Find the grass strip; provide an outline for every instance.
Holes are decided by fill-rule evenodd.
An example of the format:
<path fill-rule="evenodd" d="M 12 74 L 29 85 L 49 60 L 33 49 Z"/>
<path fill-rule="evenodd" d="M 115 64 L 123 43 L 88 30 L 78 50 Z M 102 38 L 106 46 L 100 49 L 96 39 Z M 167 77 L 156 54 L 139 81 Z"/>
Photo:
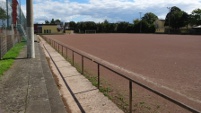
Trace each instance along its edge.
<path fill-rule="evenodd" d="M 4 56 L 2 60 L 0 60 L 0 78 L 2 76 L 4 72 L 8 70 L 12 65 L 16 57 L 18 57 L 19 54 L 23 47 L 24 47 L 25 43 L 26 42 L 22 42 L 17 44 L 7 52 Z"/>

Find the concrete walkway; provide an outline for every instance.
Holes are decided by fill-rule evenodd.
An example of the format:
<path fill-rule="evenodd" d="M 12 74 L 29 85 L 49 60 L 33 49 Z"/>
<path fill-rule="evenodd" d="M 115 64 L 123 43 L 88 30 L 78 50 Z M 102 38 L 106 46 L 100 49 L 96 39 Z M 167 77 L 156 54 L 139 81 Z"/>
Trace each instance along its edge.
<path fill-rule="evenodd" d="M 53 78 L 52 74 L 49 68 L 47 61 L 41 48 L 39 43 L 35 42 L 36 59 L 27 59 L 26 51 L 26 47 L 22 50 L 19 56 L 15 61 L 13 66 L 1 77 L 0 82 L 0 113 L 66 113 L 66 111 L 58 90 Z"/>
<path fill-rule="evenodd" d="M 113 102 L 106 97 L 95 87 L 82 75 L 73 67 L 57 52 L 48 44 L 44 40 L 40 38 L 40 43 L 35 42 L 36 59 L 27 59 L 26 51 L 27 47 L 24 47 L 20 54 L 16 59 L 12 67 L 1 77 L 0 82 L 0 113 L 68 113 L 116 113 L 123 113 Z M 63 81 L 64 78 L 66 82 Z M 51 70 L 49 67 L 50 64 Z M 63 75 L 63 78 L 60 76 Z"/>
<path fill-rule="evenodd" d="M 63 57 L 48 44 L 41 38 L 40 37 L 40 42 L 44 49 L 46 57 L 50 59 L 50 65 L 53 72 L 57 79 L 57 83 L 60 87 L 60 91 L 65 100 L 65 102 L 67 105 L 69 112 L 76 113 L 123 113 L 123 111 L 118 108 L 113 102 L 106 97 L 95 87 L 82 75 L 73 67 L 72 67 L 70 63 L 66 61 Z M 66 82 L 63 81 L 64 78 Z"/>

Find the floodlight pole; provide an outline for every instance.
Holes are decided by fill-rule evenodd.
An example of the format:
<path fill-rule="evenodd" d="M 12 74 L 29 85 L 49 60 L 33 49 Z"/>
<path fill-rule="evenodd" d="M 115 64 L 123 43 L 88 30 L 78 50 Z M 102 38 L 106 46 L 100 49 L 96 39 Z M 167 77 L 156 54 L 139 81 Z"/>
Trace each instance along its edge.
<path fill-rule="evenodd" d="M 169 8 L 169 18 L 168 16 L 169 20 L 169 35 L 170 33 L 170 17 L 171 7 L 167 7 L 168 10 Z"/>
<path fill-rule="evenodd" d="M 7 17 L 7 29 L 9 26 L 9 19 L 8 6 L 8 0 L 6 0 L 6 5 Z"/>
<path fill-rule="evenodd" d="M 27 17 L 27 58 L 35 58 L 35 54 L 34 39 L 34 34 L 33 19 L 33 0 L 26 0 Z"/>
<path fill-rule="evenodd" d="M 142 21 L 141 16 L 142 12 L 139 12 L 140 16 L 140 33 L 142 32 L 141 28 L 142 30 L 142 23 L 141 19 Z"/>

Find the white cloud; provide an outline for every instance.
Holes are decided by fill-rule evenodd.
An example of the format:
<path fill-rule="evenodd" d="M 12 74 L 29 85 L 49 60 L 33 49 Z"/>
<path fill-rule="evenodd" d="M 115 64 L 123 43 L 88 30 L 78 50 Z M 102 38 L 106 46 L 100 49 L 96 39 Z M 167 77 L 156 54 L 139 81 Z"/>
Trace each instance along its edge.
<path fill-rule="evenodd" d="M 192 10 L 193 10 L 201 7 L 201 1 L 199 0 L 145 0 L 89 0 L 88 2 L 82 3 L 76 2 L 72 2 L 69 0 L 34 0 L 34 14 L 35 22 L 39 22 L 40 23 L 45 21 L 46 20 L 51 20 L 52 18 L 56 19 L 60 18 L 63 21 L 88 21 L 86 20 L 98 22 L 103 21 L 106 19 L 110 21 L 111 22 L 123 21 L 127 21 L 132 22 L 133 19 L 138 18 L 139 18 L 139 12 L 143 12 L 143 14 L 147 12 L 152 12 L 156 14 L 160 18 L 165 18 L 166 15 L 168 11 L 167 7 L 176 6 L 190 14 Z M 23 6 L 24 13 L 26 11 L 25 6 Z"/>

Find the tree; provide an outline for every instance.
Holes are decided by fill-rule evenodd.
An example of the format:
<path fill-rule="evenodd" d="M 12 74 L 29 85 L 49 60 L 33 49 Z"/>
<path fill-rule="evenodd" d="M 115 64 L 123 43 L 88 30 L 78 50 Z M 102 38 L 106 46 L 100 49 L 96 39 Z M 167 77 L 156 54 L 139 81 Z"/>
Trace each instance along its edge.
<path fill-rule="evenodd" d="M 133 23 L 134 25 L 140 22 L 140 20 L 139 19 L 135 19 L 134 21 L 133 19 Z"/>
<path fill-rule="evenodd" d="M 60 25 L 61 23 L 62 22 L 58 19 L 57 18 L 54 22 L 54 24 Z"/>
<path fill-rule="evenodd" d="M 51 24 L 55 24 L 55 19 L 54 21 L 53 17 L 50 23 Z"/>
<path fill-rule="evenodd" d="M 83 33 L 86 31 L 84 30 L 97 30 L 97 27 L 95 22 L 91 21 L 87 21 L 85 22 L 78 22 L 76 26 L 76 32 Z"/>
<path fill-rule="evenodd" d="M 2 24 L 4 25 L 4 22 L 3 21 L 7 19 L 6 11 L 2 8 L 0 6 L 0 20 L 2 20 Z"/>
<path fill-rule="evenodd" d="M 165 26 L 169 26 L 173 28 L 175 31 L 175 29 L 179 29 L 179 28 L 183 27 L 188 24 L 188 19 L 189 15 L 185 12 L 178 8 L 179 7 L 173 6 L 175 7 L 172 7 L 170 11 L 166 16 L 165 22 Z"/>
<path fill-rule="evenodd" d="M 141 32 L 144 33 L 154 33 L 155 32 L 155 28 L 153 24 L 149 24 L 147 21 L 143 20 L 139 21 L 140 20 L 135 20 L 134 27 L 134 32 L 136 33 L 140 33 L 140 25 L 141 27 Z"/>
<path fill-rule="evenodd" d="M 45 24 L 49 24 L 51 23 L 47 20 L 45 20 Z"/>
<path fill-rule="evenodd" d="M 132 31 L 131 28 L 130 23 L 128 22 L 119 22 L 117 25 L 117 32 L 120 33 L 127 33 Z"/>
<path fill-rule="evenodd" d="M 70 28 L 74 29 L 76 27 L 76 23 L 74 21 L 70 21 L 69 24 Z"/>
<path fill-rule="evenodd" d="M 142 20 L 148 21 L 146 22 L 149 24 L 153 24 L 158 18 L 154 13 L 150 12 L 146 13 L 142 18 Z"/>
<path fill-rule="evenodd" d="M 190 15 L 190 19 L 189 20 L 191 25 L 201 25 L 201 9 L 198 8 L 198 9 L 193 10 L 191 14 Z"/>
<path fill-rule="evenodd" d="M 137 19 L 133 21 L 134 25 L 133 27 L 134 29 L 135 34 L 136 33 L 140 33 L 140 29 L 141 27 L 141 32 L 144 33 L 154 33 L 155 31 L 155 25 L 153 24 L 154 23 L 150 24 L 151 22 L 146 20 L 147 19 L 143 19 L 141 20 Z"/>

